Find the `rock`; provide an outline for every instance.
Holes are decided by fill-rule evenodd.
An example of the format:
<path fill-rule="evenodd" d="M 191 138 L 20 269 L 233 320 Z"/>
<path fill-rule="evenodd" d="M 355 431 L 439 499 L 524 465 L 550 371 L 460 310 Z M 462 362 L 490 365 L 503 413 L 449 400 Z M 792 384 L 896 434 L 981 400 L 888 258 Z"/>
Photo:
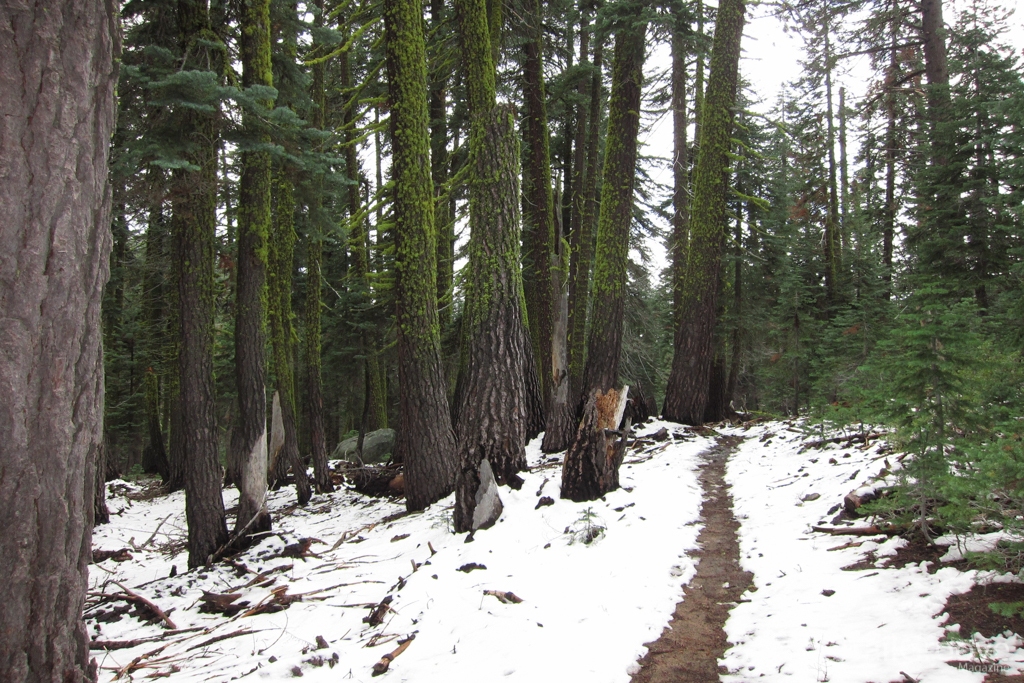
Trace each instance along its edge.
<path fill-rule="evenodd" d="M 653 434 L 648 437 L 652 439 L 657 442 L 663 442 L 669 438 L 669 433 L 667 428 L 663 427 Z"/>
<path fill-rule="evenodd" d="M 397 433 L 392 429 L 382 429 L 365 434 L 364 439 L 362 457 L 363 464 L 383 463 L 392 452 L 394 447 Z M 338 460 L 346 460 L 358 464 L 356 453 L 358 441 L 358 436 L 354 436 L 341 442 L 331 455 L 331 459 Z"/>
<path fill-rule="evenodd" d="M 554 500 L 548 496 L 544 496 L 539 499 L 535 509 L 538 509 L 544 506 L 550 506 L 554 504 Z"/>
<path fill-rule="evenodd" d="M 503 505 L 498 493 L 498 488 L 489 461 L 485 458 L 480 462 L 479 475 L 480 484 L 475 495 L 475 506 L 473 514 L 472 531 L 489 528 L 497 521 L 503 511 Z"/>
<path fill-rule="evenodd" d="M 830 597 L 835 594 L 835 590 L 827 589 L 826 589 L 821 592 L 822 596 Z"/>
<path fill-rule="evenodd" d="M 810 502 L 816 500 L 820 498 L 820 493 L 811 493 L 802 497 L 801 500 L 803 502 Z"/>

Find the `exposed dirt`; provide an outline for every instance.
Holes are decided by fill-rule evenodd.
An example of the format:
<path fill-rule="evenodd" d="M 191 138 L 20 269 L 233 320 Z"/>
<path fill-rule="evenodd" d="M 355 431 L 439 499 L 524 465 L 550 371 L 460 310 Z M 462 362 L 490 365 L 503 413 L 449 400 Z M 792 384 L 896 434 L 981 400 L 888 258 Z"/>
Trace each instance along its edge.
<path fill-rule="evenodd" d="M 1008 583 L 994 583 L 985 585 L 976 585 L 969 592 L 950 596 L 943 610 L 949 614 L 948 624 L 960 624 L 960 635 L 965 637 L 974 632 L 990 637 L 1006 631 L 1012 631 L 1018 634 L 1024 634 L 1024 619 L 1020 616 L 1004 616 L 996 613 L 988 606 L 993 603 L 1024 603 L 1024 584 Z"/>
<path fill-rule="evenodd" d="M 704 454 L 705 462 L 701 467 L 700 480 L 704 493 L 702 516 L 705 526 L 698 538 L 699 549 L 692 556 L 699 559 L 696 574 L 684 589 L 684 600 L 677 605 L 673 619 L 657 641 L 646 644 L 650 651 L 640 660 L 641 670 L 631 678 L 633 683 L 708 683 L 719 680 L 719 660 L 729 645 L 723 628 L 729 611 L 751 583 L 753 576 L 739 566 L 738 523 L 732 513 L 732 500 L 724 481 L 725 465 L 728 456 L 743 439 L 736 437 L 720 437 L 716 446 Z"/>

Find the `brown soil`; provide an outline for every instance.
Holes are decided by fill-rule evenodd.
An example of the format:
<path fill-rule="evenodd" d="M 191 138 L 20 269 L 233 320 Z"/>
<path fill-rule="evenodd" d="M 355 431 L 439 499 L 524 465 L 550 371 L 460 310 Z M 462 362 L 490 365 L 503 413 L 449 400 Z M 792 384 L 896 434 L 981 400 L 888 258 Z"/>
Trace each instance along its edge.
<path fill-rule="evenodd" d="M 967 593 L 949 596 L 943 611 L 949 614 L 947 624 L 961 624 L 959 634 L 964 637 L 976 632 L 988 637 L 1007 631 L 1012 631 L 1018 634 L 1024 634 L 1024 619 L 1019 616 L 1008 617 L 1000 615 L 990 609 L 989 605 L 993 603 L 1013 603 L 1024 602 L 1024 584 L 1010 583 L 995 583 L 984 585 L 976 585 Z"/>
<path fill-rule="evenodd" d="M 684 589 L 684 600 L 678 604 L 673 618 L 659 639 L 647 644 L 648 652 L 640 661 L 641 670 L 631 678 L 632 683 L 706 683 L 719 680 L 719 660 L 729 645 L 723 627 L 729 611 L 751 583 L 753 575 L 740 569 L 737 532 L 739 525 L 732 513 L 732 500 L 724 480 L 725 464 L 729 455 L 743 439 L 736 437 L 720 437 L 716 446 L 704 454 L 705 462 L 701 467 L 700 480 L 704 493 L 702 516 L 705 526 L 698 538 L 699 549 L 690 556 L 699 559 L 696 575 Z"/>

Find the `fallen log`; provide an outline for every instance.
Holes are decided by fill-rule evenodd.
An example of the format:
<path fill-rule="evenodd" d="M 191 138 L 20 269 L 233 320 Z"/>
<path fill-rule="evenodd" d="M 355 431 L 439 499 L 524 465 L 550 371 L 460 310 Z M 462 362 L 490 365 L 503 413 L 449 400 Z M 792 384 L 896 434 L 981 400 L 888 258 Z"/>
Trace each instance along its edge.
<path fill-rule="evenodd" d="M 399 646 L 392 652 L 383 656 L 380 661 L 375 664 L 372 668 L 372 676 L 377 676 L 383 674 L 389 669 L 390 663 L 408 648 L 408 647 L 415 638 L 415 634 L 411 634 L 408 638 L 403 641 L 399 641 Z"/>
<path fill-rule="evenodd" d="M 866 433 L 860 433 L 847 436 L 842 436 L 823 439 L 811 442 L 804 443 L 801 448 L 801 452 L 814 448 L 821 448 L 827 445 L 835 443 L 845 443 L 847 446 L 853 443 L 866 443 L 871 440 L 878 439 L 887 436 L 890 432 L 868 432 Z"/>

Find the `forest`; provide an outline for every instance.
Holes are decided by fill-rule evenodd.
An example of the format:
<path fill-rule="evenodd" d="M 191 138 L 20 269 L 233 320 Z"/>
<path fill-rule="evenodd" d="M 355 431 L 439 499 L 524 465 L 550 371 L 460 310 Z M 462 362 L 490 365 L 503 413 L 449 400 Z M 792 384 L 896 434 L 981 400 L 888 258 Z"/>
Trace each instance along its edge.
<path fill-rule="evenodd" d="M 504 0 L 125 0 L 120 7 L 115 120 L 109 149 L 110 225 L 109 279 L 102 293 L 102 442 L 93 471 L 96 523 L 106 522 L 105 480 L 158 474 L 167 492 L 185 489 L 190 567 L 202 566 L 274 525 L 265 503 L 268 487 L 293 486 L 300 506 L 337 486 L 330 457 L 353 437 L 359 465 L 366 437 L 394 429 L 389 463 L 410 511 L 421 510 L 455 491 L 454 530 L 472 532 L 489 524 L 486 491 L 522 485 L 526 442 L 542 436 L 545 453 L 563 453 L 561 496 L 591 501 L 616 488 L 629 426 L 653 416 L 688 425 L 771 416 L 804 417 L 823 432 L 845 425 L 886 426 L 895 445 L 914 456 L 875 512 L 930 539 L 941 530 L 1022 527 L 1024 465 L 1021 344 L 1024 333 L 1024 73 L 1009 34 L 1011 10 L 994 0 L 812 0 L 765 2 L 691 0 Z M 768 13 L 803 43 L 802 74 L 766 103 L 739 64 L 754 10 Z M 656 121 L 671 121 L 671 148 L 644 146 Z M 1022 543 L 1012 542 L 988 559 L 1019 571 Z M 241 493 L 231 529 L 220 492 L 225 483 Z"/>
<path fill-rule="evenodd" d="M 159 473 L 171 491 L 187 485 L 190 469 L 205 462 L 207 491 L 218 488 L 222 463 L 228 480 L 244 487 L 253 460 L 265 459 L 270 405 L 279 405 L 282 429 L 271 440 L 270 483 L 295 482 L 300 503 L 331 487 L 326 458 L 342 440 L 396 428 L 393 462 L 404 464 L 408 508 L 419 509 L 460 486 L 471 500 L 485 457 L 500 484 L 515 483 L 524 441 L 543 432 L 546 452 L 569 448 L 592 393 L 628 385 L 633 420 L 653 414 L 691 425 L 742 415 L 807 415 L 826 424 L 879 422 L 899 427 L 902 442 L 921 453 L 917 497 L 972 499 L 969 482 L 1017 480 L 1020 428 L 1022 85 L 1020 62 L 1005 39 L 1010 11 L 983 0 L 951 4 L 899 0 L 778 3 L 768 9 L 804 42 L 803 73 L 758 114 L 750 106 L 760 96 L 737 69 L 746 10 L 743 2 L 456 3 L 291 2 L 215 3 L 152 0 L 125 3 L 117 122 L 111 153 L 113 251 L 104 302 L 106 474 Z M 578 444 L 572 494 L 563 480 L 563 495 L 592 498 L 613 485 L 614 473 L 587 470 L 584 444 Z M 645 156 L 639 142 L 657 117 L 672 118 L 672 149 Z M 847 98 L 848 60 L 867 56 L 871 73 L 862 97 Z M 209 531 L 219 546 L 226 534 L 222 516 Z M 261 485 L 255 482 L 249 505 L 257 511 Z M 651 254 L 668 252 L 664 270 Z"/>

